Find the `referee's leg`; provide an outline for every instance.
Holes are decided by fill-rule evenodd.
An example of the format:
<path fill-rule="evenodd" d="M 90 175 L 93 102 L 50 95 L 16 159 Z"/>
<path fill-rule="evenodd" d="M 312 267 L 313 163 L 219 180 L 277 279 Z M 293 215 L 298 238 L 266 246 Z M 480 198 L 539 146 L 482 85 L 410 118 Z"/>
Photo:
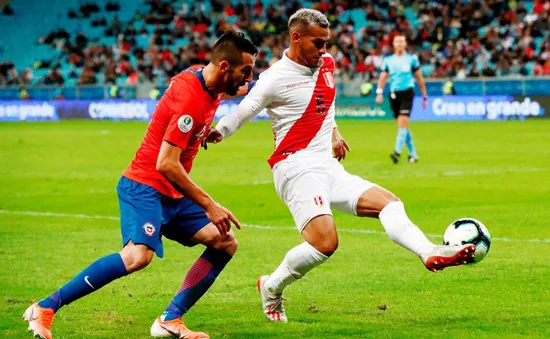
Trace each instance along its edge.
<path fill-rule="evenodd" d="M 414 91 L 412 90 L 407 91 L 405 96 L 401 103 L 400 112 L 398 119 L 398 124 L 399 128 L 405 129 L 405 145 L 406 145 L 409 157 L 408 158 L 409 163 L 415 163 L 418 161 L 418 157 L 415 146 L 413 141 L 413 137 L 409 125 L 409 120 L 412 113 L 414 95 Z"/>
<path fill-rule="evenodd" d="M 398 124 L 398 129 L 396 138 L 395 143 L 394 151 L 390 155 L 391 160 L 392 158 L 393 163 L 397 164 L 399 160 L 404 144 L 405 146 L 407 128 L 401 128 L 400 119 L 400 114 L 402 103 L 402 99 L 399 92 L 395 93 L 390 93 L 390 105 L 395 119 L 396 117 Z"/>

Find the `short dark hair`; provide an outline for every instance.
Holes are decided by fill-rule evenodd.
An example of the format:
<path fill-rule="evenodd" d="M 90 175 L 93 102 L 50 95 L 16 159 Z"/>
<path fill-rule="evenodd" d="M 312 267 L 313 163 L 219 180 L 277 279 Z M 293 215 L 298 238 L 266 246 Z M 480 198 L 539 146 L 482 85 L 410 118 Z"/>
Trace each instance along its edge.
<path fill-rule="evenodd" d="M 230 65 L 235 66 L 242 63 L 242 53 L 248 53 L 254 55 L 258 54 L 258 50 L 254 44 L 241 33 L 231 30 L 223 33 L 213 47 L 211 61 L 217 63 L 226 60 Z"/>
<path fill-rule="evenodd" d="M 321 12 L 313 9 L 302 8 L 296 12 L 289 18 L 288 25 L 289 31 L 292 31 L 294 29 L 304 29 L 309 25 L 318 26 L 322 28 L 329 28 L 330 25 L 328 20 L 325 15 Z"/>
<path fill-rule="evenodd" d="M 406 41 L 410 40 L 409 39 L 409 35 L 404 31 L 398 31 L 397 34 L 394 35 L 393 39 L 395 39 L 395 38 L 400 36 L 405 38 Z"/>

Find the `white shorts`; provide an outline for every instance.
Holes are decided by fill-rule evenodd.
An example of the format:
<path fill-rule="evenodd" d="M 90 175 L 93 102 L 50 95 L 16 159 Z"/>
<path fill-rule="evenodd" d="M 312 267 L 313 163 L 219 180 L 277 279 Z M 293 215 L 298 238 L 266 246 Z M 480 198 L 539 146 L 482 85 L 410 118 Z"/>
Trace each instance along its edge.
<path fill-rule="evenodd" d="M 306 160 L 288 159 L 276 165 L 273 170 L 275 187 L 278 195 L 288 207 L 300 232 L 304 229 L 308 222 L 317 216 L 326 214 L 332 215 L 331 208 L 350 214 L 357 215 L 357 206 L 360 196 L 366 191 L 374 186 L 374 184 L 357 176 L 349 174 L 337 160 L 332 158 L 324 159 L 315 158 Z"/>

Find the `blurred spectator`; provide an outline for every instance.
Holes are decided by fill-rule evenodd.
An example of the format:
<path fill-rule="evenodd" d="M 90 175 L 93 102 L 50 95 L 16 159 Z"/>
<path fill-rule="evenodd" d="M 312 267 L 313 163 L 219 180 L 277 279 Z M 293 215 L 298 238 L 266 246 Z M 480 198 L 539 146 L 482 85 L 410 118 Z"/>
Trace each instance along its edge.
<path fill-rule="evenodd" d="M 105 11 L 110 12 L 115 12 L 120 10 L 120 6 L 119 3 L 110 1 L 105 5 Z"/>
<path fill-rule="evenodd" d="M 48 74 L 41 82 L 45 85 L 57 85 L 62 86 L 64 83 L 64 79 L 57 69 L 52 69 Z"/>
<path fill-rule="evenodd" d="M 14 15 L 14 11 L 9 4 L 6 4 L 2 10 L 2 14 L 6 16 L 9 16 Z"/>
<path fill-rule="evenodd" d="M 64 97 L 63 90 L 60 88 L 58 89 L 54 92 L 54 99 L 57 100 L 64 100 Z"/>
<path fill-rule="evenodd" d="M 96 4 L 92 2 L 93 3 L 84 3 L 80 6 L 79 10 L 83 18 L 88 18 L 92 13 L 96 13 L 100 11 L 100 9 Z"/>
<path fill-rule="evenodd" d="M 81 50 L 85 49 L 88 43 L 88 39 L 84 34 L 83 32 L 80 32 L 77 36 L 75 40 L 76 46 L 79 50 Z"/>
<path fill-rule="evenodd" d="M 27 86 L 31 85 L 32 82 L 34 77 L 33 72 L 31 68 L 26 68 L 20 79 L 21 79 L 20 83 L 25 86 Z"/>
<path fill-rule="evenodd" d="M 97 79 L 96 74 L 92 68 L 86 67 L 82 72 L 82 73 L 78 81 L 79 86 L 80 85 L 92 85 L 97 84 Z"/>
<path fill-rule="evenodd" d="M 26 88 L 25 89 L 24 87 L 19 90 L 19 99 L 22 100 L 30 100 L 32 99 L 29 93 Z"/>
<path fill-rule="evenodd" d="M 492 77 L 496 76 L 496 73 L 494 69 L 492 68 L 491 68 L 487 63 L 482 71 L 482 75 L 486 77 Z"/>
<path fill-rule="evenodd" d="M 476 65 L 474 64 L 471 69 L 469 73 L 468 72 L 468 77 L 479 77 L 480 75 Z"/>

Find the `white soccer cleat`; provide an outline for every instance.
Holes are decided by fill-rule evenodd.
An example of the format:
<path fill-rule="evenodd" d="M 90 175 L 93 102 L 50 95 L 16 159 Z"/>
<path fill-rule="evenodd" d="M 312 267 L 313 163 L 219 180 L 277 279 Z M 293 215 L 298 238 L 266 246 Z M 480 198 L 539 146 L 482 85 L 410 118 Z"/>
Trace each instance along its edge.
<path fill-rule="evenodd" d="M 188 329 L 182 322 L 181 318 L 175 319 L 168 321 L 164 321 L 160 318 L 157 318 L 153 324 L 150 331 L 151 336 L 156 337 L 168 337 L 184 339 L 209 339 L 209 337 L 206 333 L 200 332 L 195 332 Z"/>
<path fill-rule="evenodd" d="M 257 287 L 261 297 L 262 301 L 263 312 L 266 316 L 268 320 L 276 322 L 287 322 L 287 318 L 283 303 L 284 297 L 283 299 L 282 294 L 275 294 L 268 292 L 265 288 L 265 282 L 270 276 L 265 275 L 258 278 L 257 283 Z"/>
<path fill-rule="evenodd" d="M 445 245 L 437 246 L 428 252 L 420 254 L 419 256 L 428 270 L 435 272 L 450 266 L 458 266 L 472 262 L 474 254 L 475 254 L 476 246 L 472 244 L 464 244 L 466 245 L 452 246 Z"/>
<path fill-rule="evenodd" d="M 23 315 L 24 320 L 29 323 L 28 328 L 28 332 L 33 332 L 33 336 L 37 338 L 46 339 L 52 339 L 51 329 L 51 325 L 55 314 L 52 308 L 43 308 L 37 305 L 39 304 L 36 303 L 27 308 Z"/>

